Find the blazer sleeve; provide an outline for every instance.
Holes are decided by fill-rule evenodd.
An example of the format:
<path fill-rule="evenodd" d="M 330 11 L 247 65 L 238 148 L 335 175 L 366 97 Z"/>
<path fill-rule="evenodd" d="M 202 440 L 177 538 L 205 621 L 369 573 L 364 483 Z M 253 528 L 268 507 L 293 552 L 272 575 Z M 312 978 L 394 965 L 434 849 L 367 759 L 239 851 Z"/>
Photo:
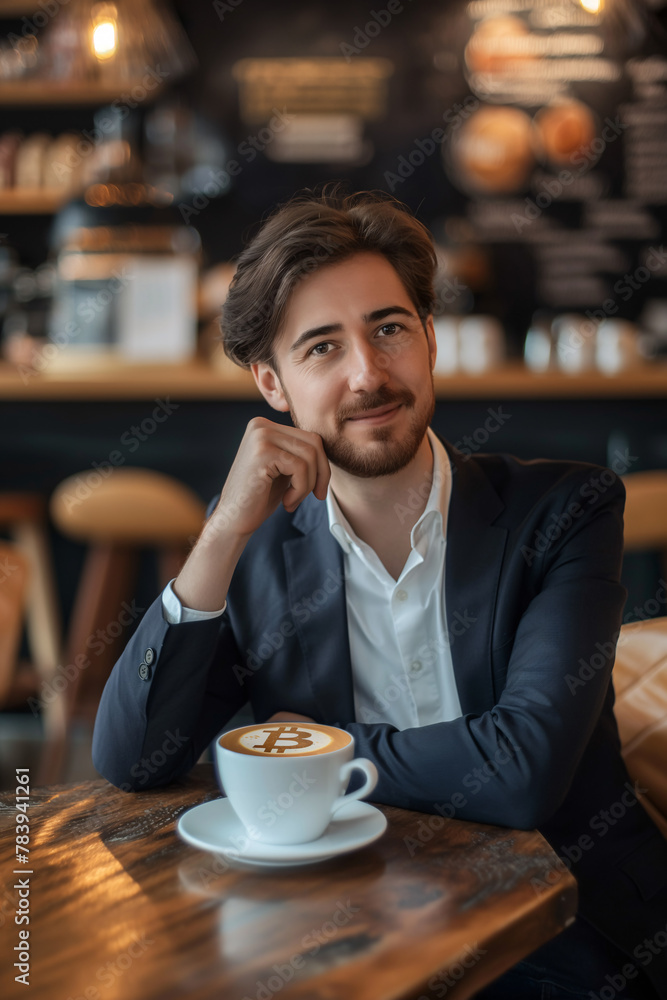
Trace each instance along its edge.
<path fill-rule="evenodd" d="M 212 620 L 170 625 L 163 619 L 161 594 L 148 609 L 135 633 L 115 665 L 102 694 L 94 729 L 92 751 L 93 765 L 104 778 L 125 791 L 145 789 L 168 783 L 190 770 L 208 744 L 247 700 L 247 689 L 237 681 L 232 665 L 241 662 L 227 612 Z"/>
<path fill-rule="evenodd" d="M 466 715 L 452 721 L 400 731 L 390 725 L 352 723 L 342 726 L 354 736 L 357 754 L 374 761 L 381 778 L 373 796 L 377 801 L 431 813 L 440 811 L 445 803 L 453 803 L 458 818 L 528 829 L 540 826 L 553 815 L 565 797 L 603 707 L 609 685 L 626 592 L 619 582 L 623 540 L 624 487 L 619 477 L 543 555 L 541 580 L 519 621 L 504 687 L 493 708 L 479 715 Z M 469 670 L 489 670 L 491 665 L 470 663 Z M 568 496 L 579 495 L 580 483 Z"/>

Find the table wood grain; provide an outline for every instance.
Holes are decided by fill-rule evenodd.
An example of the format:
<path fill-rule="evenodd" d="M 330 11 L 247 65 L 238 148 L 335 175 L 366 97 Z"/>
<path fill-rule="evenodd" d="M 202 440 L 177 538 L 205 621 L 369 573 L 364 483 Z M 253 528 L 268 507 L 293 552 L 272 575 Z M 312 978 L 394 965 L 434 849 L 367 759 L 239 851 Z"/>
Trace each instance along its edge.
<path fill-rule="evenodd" d="M 0 795 L 0 863 L 2 871 L 0 910 L 0 996 L 52 1000 L 273 1000 L 392 1000 L 449 996 L 464 1000 L 571 923 L 576 909 L 576 884 L 541 835 L 380 806 L 389 821 L 384 837 L 359 851 L 310 866 L 273 871 L 233 867 L 221 857 L 189 847 L 175 834 L 175 822 L 186 809 L 219 795 L 211 765 L 198 765 L 190 776 L 163 789 L 127 794 L 100 780 L 36 789 L 30 793 L 30 875 L 12 873 L 27 866 L 16 864 L 14 790 Z M 30 989 L 14 981 L 19 927 L 14 923 L 19 881 L 29 879 Z"/>

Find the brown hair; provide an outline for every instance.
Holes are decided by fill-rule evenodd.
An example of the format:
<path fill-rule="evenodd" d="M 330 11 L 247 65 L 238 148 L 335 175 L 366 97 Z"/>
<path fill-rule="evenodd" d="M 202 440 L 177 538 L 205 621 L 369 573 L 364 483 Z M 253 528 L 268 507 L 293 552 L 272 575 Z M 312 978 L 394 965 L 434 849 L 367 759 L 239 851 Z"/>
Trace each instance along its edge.
<path fill-rule="evenodd" d="M 433 280 L 437 263 L 431 235 L 424 225 L 416 219 L 408 207 L 387 193 L 364 191 L 346 195 L 337 185 L 325 185 L 320 192 L 306 189 L 275 210 L 266 220 L 250 243 L 241 253 L 222 313 L 221 323 L 225 353 L 236 363 L 246 369 L 253 363 L 266 362 L 274 367 L 273 346 L 282 325 L 290 296 L 297 282 L 320 267 L 343 260 L 360 251 L 383 254 L 396 270 L 423 323 L 434 307 Z"/>

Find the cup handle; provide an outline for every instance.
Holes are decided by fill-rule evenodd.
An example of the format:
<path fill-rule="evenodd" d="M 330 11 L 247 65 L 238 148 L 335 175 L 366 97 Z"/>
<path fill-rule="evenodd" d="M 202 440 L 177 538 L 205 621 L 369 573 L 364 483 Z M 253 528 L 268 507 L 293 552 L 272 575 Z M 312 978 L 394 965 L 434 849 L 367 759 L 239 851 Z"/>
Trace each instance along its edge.
<path fill-rule="evenodd" d="M 352 801 L 362 799 L 372 792 L 378 782 L 378 774 L 376 766 L 369 760 L 365 758 L 357 758 L 346 763 L 341 767 L 340 778 L 346 784 L 355 769 L 362 770 L 367 778 L 363 786 L 350 794 L 339 796 L 333 803 L 331 810 L 331 816 L 342 806 Z"/>

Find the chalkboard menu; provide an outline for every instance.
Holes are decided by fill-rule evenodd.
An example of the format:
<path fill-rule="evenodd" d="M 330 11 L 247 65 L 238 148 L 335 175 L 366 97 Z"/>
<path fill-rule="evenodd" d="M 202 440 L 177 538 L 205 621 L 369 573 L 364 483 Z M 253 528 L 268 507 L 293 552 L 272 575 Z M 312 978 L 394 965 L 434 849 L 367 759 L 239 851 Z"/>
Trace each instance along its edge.
<path fill-rule="evenodd" d="M 435 34 L 431 59 L 441 75 L 441 93 L 457 97 L 444 112 L 445 134 L 441 144 L 441 160 L 453 207 L 432 221 L 432 229 L 454 257 L 462 246 L 475 247 L 487 263 L 476 274 L 492 274 L 492 281 L 477 281 L 474 306 L 500 315 L 517 350 L 536 309 L 548 317 L 573 310 L 596 322 L 611 317 L 632 320 L 653 334 L 653 350 L 667 343 L 667 243 L 667 41 L 658 16 L 643 4 L 595 0 L 474 0 L 451 13 Z M 451 302 L 449 312 L 469 311 L 470 299 L 462 295 Z"/>

